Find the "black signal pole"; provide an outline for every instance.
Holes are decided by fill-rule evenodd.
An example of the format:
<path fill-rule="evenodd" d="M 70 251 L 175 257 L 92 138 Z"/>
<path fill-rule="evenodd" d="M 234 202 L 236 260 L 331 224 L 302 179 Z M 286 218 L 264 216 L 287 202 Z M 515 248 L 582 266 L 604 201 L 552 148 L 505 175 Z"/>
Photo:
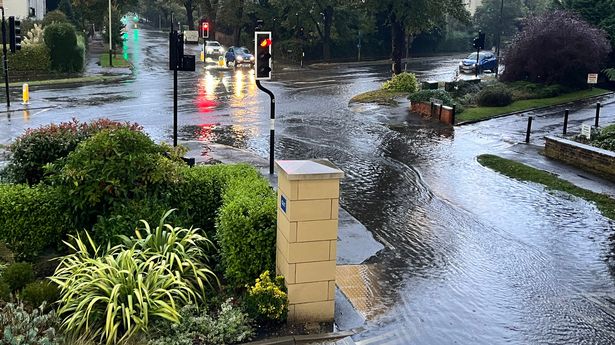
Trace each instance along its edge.
<path fill-rule="evenodd" d="M 501 44 L 502 26 L 503 14 L 504 4 L 504 0 L 501 0 L 500 17 L 500 19 L 498 25 L 498 32 L 497 45 L 496 52 L 497 56 L 496 61 L 496 68 L 495 72 L 496 80 L 499 74 L 500 56 Z"/>
<path fill-rule="evenodd" d="M 256 84 L 259 89 L 266 93 L 270 96 L 270 138 L 269 167 L 269 171 L 270 175 L 274 175 L 274 155 L 275 133 L 275 95 L 261 84 L 260 80 L 256 80 Z"/>
<path fill-rule="evenodd" d="M 10 108 L 9 81 L 8 70 L 7 47 L 6 48 L 7 40 L 7 33 L 5 15 L 4 7 L 0 7 L 2 14 L 2 34 L 3 54 L 4 76 L 5 80 L 6 98 L 7 108 Z"/>

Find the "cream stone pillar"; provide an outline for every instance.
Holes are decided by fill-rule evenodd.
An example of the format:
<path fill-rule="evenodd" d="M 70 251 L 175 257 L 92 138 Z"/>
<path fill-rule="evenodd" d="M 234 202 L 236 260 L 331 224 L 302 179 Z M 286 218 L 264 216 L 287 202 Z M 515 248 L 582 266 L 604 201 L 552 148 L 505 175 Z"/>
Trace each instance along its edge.
<path fill-rule="evenodd" d="M 336 248 L 338 225 L 339 195 L 339 181 L 345 175 L 328 160 L 307 160 L 285 161 L 276 161 L 276 168 L 278 175 L 278 196 L 276 266 L 277 273 L 283 275 L 288 289 L 289 307 L 289 322 L 315 322 L 334 321 L 335 292 Z"/>

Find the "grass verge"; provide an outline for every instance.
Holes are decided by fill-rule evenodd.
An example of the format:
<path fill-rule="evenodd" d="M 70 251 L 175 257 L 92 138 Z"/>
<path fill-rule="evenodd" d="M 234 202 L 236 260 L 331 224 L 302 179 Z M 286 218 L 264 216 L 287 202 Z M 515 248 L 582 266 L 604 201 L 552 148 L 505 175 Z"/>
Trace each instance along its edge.
<path fill-rule="evenodd" d="M 129 61 L 125 59 L 124 59 L 122 55 L 117 55 L 113 56 L 112 63 L 113 61 L 113 66 L 110 65 L 109 60 L 109 54 L 107 53 L 105 54 L 101 54 L 99 61 L 100 66 L 108 68 L 108 67 L 119 68 L 129 68 L 131 65 Z"/>
<path fill-rule="evenodd" d="M 523 181 L 528 181 L 543 184 L 549 189 L 562 191 L 595 203 L 597 207 L 605 217 L 615 220 L 615 199 L 603 194 L 597 193 L 578 187 L 567 181 L 560 179 L 555 175 L 546 171 L 540 170 L 512 160 L 502 158 L 498 156 L 485 154 L 478 156 L 478 162 L 482 165 L 498 172 L 506 176 Z"/>
<path fill-rule="evenodd" d="M 562 104 L 583 99 L 607 94 L 610 91 L 598 88 L 594 88 L 591 90 L 583 90 L 565 94 L 556 97 L 537 99 L 533 99 L 516 101 L 509 105 L 504 107 L 480 107 L 466 108 L 465 111 L 457 116 L 457 123 L 468 121 L 484 120 L 504 114 L 537 108 Z"/>
<path fill-rule="evenodd" d="M 407 96 L 407 93 L 403 92 L 397 92 L 385 90 L 375 90 L 360 94 L 355 96 L 350 100 L 351 102 L 366 103 L 375 103 L 385 105 L 389 105 L 394 106 L 398 104 L 397 100 L 398 98 Z"/>
<path fill-rule="evenodd" d="M 20 87 L 26 82 L 30 87 L 35 86 L 59 85 L 66 84 L 89 84 L 109 82 L 119 81 L 127 78 L 127 76 L 88 76 L 71 78 L 55 79 L 36 81 L 18 82 L 10 83 L 9 86 L 12 87 Z"/>

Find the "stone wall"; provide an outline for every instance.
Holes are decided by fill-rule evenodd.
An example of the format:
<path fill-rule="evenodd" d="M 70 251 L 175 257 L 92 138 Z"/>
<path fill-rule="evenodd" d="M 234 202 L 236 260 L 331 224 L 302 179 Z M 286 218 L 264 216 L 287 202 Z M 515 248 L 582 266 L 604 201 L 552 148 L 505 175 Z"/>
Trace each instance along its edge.
<path fill-rule="evenodd" d="M 431 103 L 415 102 L 411 102 L 411 111 L 425 117 L 431 118 L 437 120 L 442 123 L 450 125 L 454 125 L 455 112 L 453 108 L 445 106 L 435 105 L 432 107 Z"/>
<path fill-rule="evenodd" d="M 546 136 L 545 155 L 549 157 L 597 174 L 603 176 L 611 181 L 615 181 L 615 152 L 602 149 L 561 138 Z"/>

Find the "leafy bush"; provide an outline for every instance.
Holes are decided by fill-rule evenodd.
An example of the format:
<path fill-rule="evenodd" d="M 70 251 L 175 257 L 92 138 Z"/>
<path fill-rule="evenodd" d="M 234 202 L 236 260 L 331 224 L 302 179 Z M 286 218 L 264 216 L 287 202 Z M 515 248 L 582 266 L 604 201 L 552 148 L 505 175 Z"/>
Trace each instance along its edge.
<path fill-rule="evenodd" d="M 448 106 L 452 106 L 456 104 L 456 103 L 449 93 L 443 90 L 421 90 L 410 95 L 409 98 L 412 102 L 424 102 L 429 103 L 432 98 L 436 98 L 443 101 L 444 105 Z"/>
<path fill-rule="evenodd" d="M 0 345 L 28 345 L 32 344 L 49 345 L 57 345 L 62 343 L 62 339 L 57 331 L 60 327 L 59 320 L 52 309 L 49 313 L 45 313 L 42 307 L 34 309 L 30 312 L 24 308 L 23 304 L 19 304 L 7 303 L 4 307 L 0 308 Z"/>
<path fill-rule="evenodd" d="M 612 49 L 604 31 L 596 28 L 581 19 L 574 13 L 563 11 L 552 11 L 539 16 L 529 18 L 524 25 L 524 30 L 516 36 L 505 57 L 504 63 L 506 68 L 502 76 L 503 80 L 508 81 L 524 80 L 537 83 L 558 84 L 573 86 L 585 85 L 587 74 L 593 72 L 601 70 L 603 63 Z"/>
<path fill-rule="evenodd" d="M 248 290 L 246 298 L 246 305 L 249 312 L 255 319 L 261 322 L 281 322 L 286 320 L 288 311 L 288 299 L 284 283 L 284 276 L 277 276 L 272 280 L 269 271 L 265 271 L 256 280 L 254 286 L 247 286 Z"/>
<path fill-rule="evenodd" d="M 140 199 L 155 195 L 159 188 L 166 183 L 171 183 L 178 178 L 178 164 L 164 156 L 164 148 L 157 145 L 144 133 L 132 131 L 126 128 L 120 128 L 112 131 L 106 129 L 80 144 L 76 150 L 70 153 L 61 166 L 56 169 L 60 172 L 56 178 L 56 182 L 61 185 L 63 193 L 67 196 L 72 207 L 79 215 L 79 225 L 85 226 L 94 223 L 98 215 L 107 215 L 112 208 L 119 203 L 125 203 L 129 200 Z"/>
<path fill-rule="evenodd" d="M 57 247 L 61 242 L 63 236 L 74 229 L 65 211 L 65 200 L 56 188 L 39 185 L 31 188 L 26 185 L 14 185 L 0 184 L 0 225 L 0 238 L 13 253 L 18 260 L 31 260 L 48 248 Z"/>
<path fill-rule="evenodd" d="M 255 276 L 266 270 L 274 270 L 275 263 L 276 209 L 277 211 L 276 197 L 269 185 L 262 177 L 256 178 L 244 178 L 231 180 L 223 195 L 223 203 L 218 212 L 216 240 L 217 239 L 226 278 L 229 284 L 239 287 L 250 283 Z"/>
<path fill-rule="evenodd" d="M 0 281 L 0 301 L 6 302 L 10 301 L 11 297 L 11 293 L 10 286 L 6 283 L 4 281 Z"/>
<path fill-rule="evenodd" d="M 545 98 L 555 97 L 560 95 L 568 90 L 564 87 L 556 84 L 552 85 L 544 85 L 521 81 L 509 83 L 507 86 L 511 91 L 514 100 L 532 99 Z"/>
<path fill-rule="evenodd" d="M 610 125 L 602 128 L 594 138 L 592 138 L 591 145 L 611 151 L 615 151 L 615 125 Z"/>
<path fill-rule="evenodd" d="M 174 210 L 170 210 L 161 218 L 157 227 L 152 231 L 148 222 L 143 221 L 144 227 L 135 232 L 135 237 L 120 236 L 124 246 L 140 252 L 145 261 L 161 265 L 168 264 L 169 269 L 179 275 L 191 291 L 198 292 L 197 297 L 200 301 L 205 301 L 206 285 L 210 287 L 219 286 L 217 278 L 207 265 L 209 260 L 206 249 L 214 247 L 211 241 L 201 234 L 202 230 L 197 228 L 184 229 L 180 227 L 174 227 L 164 222 Z M 217 284 L 211 284 L 213 279 Z"/>
<path fill-rule="evenodd" d="M 64 317 L 63 323 L 68 333 L 77 335 L 89 332 L 94 337 L 99 337 L 101 342 L 112 345 L 126 340 L 140 331 L 147 329 L 150 322 L 160 319 L 179 324 L 180 319 L 179 308 L 196 300 L 195 294 L 175 272 L 169 262 L 149 260 L 136 248 L 126 249 L 121 246 L 110 249 L 108 253 L 96 244 L 86 232 L 86 242 L 79 236 L 71 238 L 75 244 L 68 244 L 74 253 L 64 257 L 51 280 L 60 286 L 61 292 L 59 315 Z"/>
<path fill-rule="evenodd" d="M 418 83 L 417 79 L 415 75 L 411 73 L 404 72 L 394 76 L 391 80 L 385 82 L 382 87 L 383 89 L 391 91 L 405 92 L 412 93 L 418 91 Z"/>
<path fill-rule="evenodd" d="M 82 48 L 77 45 L 77 38 L 75 29 L 73 25 L 69 23 L 54 23 L 46 26 L 45 29 L 44 40 L 51 54 L 51 68 L 59 72 L 82 72 L 84 63 L 84 52 Z"/>
<path fill-rule="evenodd" d="M 56 23 L 69 23 L 69 19 L 67 17 L 65 13 L 59 10 L 56 10 L 48 12 L 47 13 L 44 17 L 42 23 L 43 27 Z"/>
<path fill-rule="evenodd" d="M 7 56 L 10 71 L 17 71 L 36 72 L 34 71 L 48 72 L 51 66 L 50 53 L 49 49 L 43 44 L 30 44 L 26 45 L 23 45 L 21 49 L 15 53 Z"/>
<path fill-rule="evenodd" d="M 3 273 L 2 280 L 8 284 L 10 288 L 11 292 L 16 292 L 21 290 L 28 284 L 34 281 L 34 275 L 32 265 L 28 263 L 15 263 L 8 266 Z"/>
<path fill-rule="evenodd" d="M 214 345 L 219 345 L 241 343 L 250 340 L 254 332 L 249 317 L 239 309 L 233 306 L 232 301 L 229 299 L 222 304 L 219 311 L 215 317 L 197 309 L 194 305 L 189 305 L 182 308 L 180 313 L 181 317 L 181 323 L 177 325 L 171 325 L 167 323 L 162 324 L 157 328 L 157 332 L 152 335 L 147 345 L 191 345 L 195 344 Z"/>
<path fill-rule="evenodd" d="M 478 105 L 488 107 L 501 107 L 506 106 L 512 103 L 512 95 L 511 91 L 504 87 L 500 86 L 493 86 L 485 88 L 478 93 L 477 97 L 477 101 Z"/>
<path fill-rule="evenodd" d="M 57 159 L 65 157 L 76 148 L 79 143 L 105 129 L 113 130 L 121 128 L 127 128 L 138 132 L 142 129 L 138 124 L 117 122 L 106 119 L 100 119 L 90 123 L 80 123 L 76 120 L 43 126 L 36 129 L 29 129 L 8 147 L 11 154 L 9 164 L 3 173 L 5 179 L 10 182 L 36 184 L 42 179 L 44 172 L 43 168 L 46 164 L 55 162 Z"/>
<path fill-rule="evenodd" d="M 20 299 L 28 304 L 32 307 L 36 308 L 42 306 L 44 302 L 47 306 L 51 305 L 59 300 L 59 290 L 57 285 L 49 281 L 46 280 L 42 281 L 37 281 L 29 284 L 25 286 L 25 287 L 19 295 Z"/>

